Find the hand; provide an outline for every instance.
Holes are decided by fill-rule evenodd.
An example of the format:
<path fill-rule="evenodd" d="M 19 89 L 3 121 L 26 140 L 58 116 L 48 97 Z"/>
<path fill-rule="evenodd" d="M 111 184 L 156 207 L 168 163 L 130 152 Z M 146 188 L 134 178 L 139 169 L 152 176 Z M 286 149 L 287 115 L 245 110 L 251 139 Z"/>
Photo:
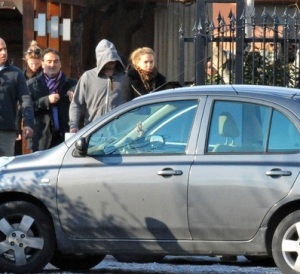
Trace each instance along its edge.
<path fill-rule="evenodd" d="M 58 94 L 51 94 L 48 96 L 50 104 L 54 104 L 58 102 L 60 98 L 60 95 Z"/>
<path fill-rule="evenodd" d="M 70 101 L 71 102 L 73 98 L 74 92 L 71 90 L 70 89 L 67 93 L 68 96 Z"/>
<path fill-rule="evenodd" d="M 70 131 L 70 133 L 77 133 L 78 132 L 78 128 L 71 128 Z"/>
<path fill-rule="evenodd" d="M 33 135 L 33 131 L 31 127 L 24 127 L 22 132 L 23 134 L 23 138 L 27 139 L 32 137 Z"/>
<path fill-rule="evenodd" d="M 140 121 L 137 125 L 136 130 L 138 133 L 138 137 L 142 137 L 142 136 L 144 133 L 144 131 L 142 127 L 142 123 Z"/>
<path fill-rule="evenodd" d="M 16 141 L 20 141 L 22 138 L 21 134 L 18 134 L 16 138 Z"/>

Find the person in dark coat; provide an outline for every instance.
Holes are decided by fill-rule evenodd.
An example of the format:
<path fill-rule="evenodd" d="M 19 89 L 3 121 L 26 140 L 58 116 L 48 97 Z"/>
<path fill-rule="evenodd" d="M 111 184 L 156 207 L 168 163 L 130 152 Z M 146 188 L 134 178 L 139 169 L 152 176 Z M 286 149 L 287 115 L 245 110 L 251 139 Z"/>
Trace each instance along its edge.
<path fill-rule="evenodd" d="M 131 53 L 129 61 L 130 64 L 124 81 L 122 91 L 125 96 L 128 96 L 129 100 L 149 93 L 158 91 L 164 89 L 166 84 L 166 80 L 165 76 L 159 73 L 155 65 L 155 59 L 154 52 L 151 48 L 147 47 L 143 47 L 135 50 Z"/>
<path fill-rule="evenodd" d="M 17 135 L 16 119 L 17 113 L 17 106 L 20 106 L 24 120 L 23 136 L 26 140 L 31 137 L 33 133 L 33 125 L 34 121 L 32 103 L 26 82 L 26 80 L 21 70 L 8 62 L 8 51 L 4 39 L 0 38 L 0 114 L 0 156 L 14 156 L 15 142 Z"/>
<path fill-rule="evenodd" d="M 24 58 L 23 59 L 26 64 L 26 67 L 24 71 L 24 75 L 26 80 L 28 80 L 38 75 L 43 70 L 42 67 L 42 51 L 35 40 L 32 40 L 27 50 L 24 54 Z M 26 154 L 31 152 L 31 138 L 26 140 L 27 142 L 26 149 L 24 149 L 23 144 L 25 140 L 22 139 L 22 134 L 23 124 L 22 113 L 20 105 L 18 103 L 17 114 L 17 119 L 16 123 L 18 130 L 18 135 L 16 139 L 15 148 L 15 155 L 17 155 Z"/>
<path fill-rule="evenodd" d="M 61 71 L 61 67 L 60 54 L 55 50 L 47 47 L 42 54 L 42 65 L 43 71 L 37 76 L 31 79 L 27 82 L 33 103 L 35 120 L 34 131 L 32 142 L 32 150 L 35 151 L 45 150 L 55 146 L 64 141 L 64 136 L 66 132 L 69 132 L 69 107 L 77 81 L 75 79 L 69 78 Z"/>

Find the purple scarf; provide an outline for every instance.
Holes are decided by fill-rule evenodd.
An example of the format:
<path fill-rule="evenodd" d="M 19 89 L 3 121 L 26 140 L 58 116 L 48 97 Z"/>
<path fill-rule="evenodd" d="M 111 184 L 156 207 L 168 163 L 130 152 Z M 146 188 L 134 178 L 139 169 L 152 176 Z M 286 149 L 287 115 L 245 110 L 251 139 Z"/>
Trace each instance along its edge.
<path fill-rule="evenodd" d="M 56 78 L 50 78 L 48 75 L 44 74 L 44 75 L 47 85 L 50 94 L 58 93 L 58 89 L 57 91 L 62 75 L 62 71 L 60 71 Z M 58 110 L 57 106 L 53 106 L 52 108 L 53 116 L 53 121 L 54 131 L 59 131 L 59 127 Z"/>

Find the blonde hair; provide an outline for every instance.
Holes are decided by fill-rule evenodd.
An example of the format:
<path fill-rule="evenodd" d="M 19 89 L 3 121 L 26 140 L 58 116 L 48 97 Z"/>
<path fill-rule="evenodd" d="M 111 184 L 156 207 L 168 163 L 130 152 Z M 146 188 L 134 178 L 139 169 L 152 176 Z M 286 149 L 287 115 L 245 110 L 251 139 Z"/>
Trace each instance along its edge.
<path fill-rule="evenodd" d="M 137 65 L 143 55 L 148 54 L 152 55 L 154 58 L 154 52 L 151 48 L 147 47 L 140 47 L 142 48 L 138 48 L 131 53 L 129 60 L 136 70 L 138 66 L 139 65 Z"/>
<path fill-rule="evenodd" d="M 35 40 L 32 40 L 30 43 L 29 47 L 25 53 L 24 52 L 24 56 L 23 60 L 27 61 L 28 59 L 35 58 L 41 58 L 42 54 L 42 52 L 41 48 L 40 48 Z"/>

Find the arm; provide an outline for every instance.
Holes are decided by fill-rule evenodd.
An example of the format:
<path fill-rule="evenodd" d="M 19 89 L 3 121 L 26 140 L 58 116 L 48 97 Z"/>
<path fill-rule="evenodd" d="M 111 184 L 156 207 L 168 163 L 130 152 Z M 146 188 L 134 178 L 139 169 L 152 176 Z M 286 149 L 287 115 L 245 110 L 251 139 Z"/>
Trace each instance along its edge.
<path fill-rule="evenodd" d="M 68 98 L 70 103 L 71 102 L 72 102 L 73 97 L 74 95 L 74 91 L 76 87 L 77 81 L 76 79 L 72 78 L 68 78 L 67 81 L 68 88 L 67 89 L 66 95 Z"/>
<path fill-rule="evenodd" d="M 69 118 L 70 132 L 72 133 L 76 133 L 79 129 L 79 122 L 82 115 L 82 112 L 85 112 L 85 108 L 84 93 L 86 90 L 87 86 L 85 82 L 85 74 L 83 74 L 81 78 L 79 80 L 75 88 L 74 92 L 72 96 L 72 99 L 69 110 Z"/>
<path fill-rule="evenodd" d="M 24 138 L 28 138 L 32 137 L 33 133 L 32 129 L 34 124 L 34 120 L 33 107 L 31 99 L 24 75 L 21 73 L 19 73 L 18 78 L 18 99 L 20 104 L 24 122 L 23 134 Z"/>
<path fill-rule="evenodd" d="M 49 96 L 48 87 L 47 89 L 46 83 L 41 80 L 41 78 L 40 78 L 34 77 L 36 78 L 29 79 L 27 83 L 33 106 L 34 112 L 37 113 L 41 110 L 45 111 L 50 109 L 50 103 L 51 105 L 50 98 L 53 102 L 54 100 L 54 96 L 50 97 Z"/>
<path fill-rule="evenodd" d="M 133 90 L 131 86 L 131 82 L 129 77 L 127 73 L 124 77 L 121 89 L 122 93 L 122 98 L 124 102 L 127 102 L 133 99 L 134 98 L 134 94 Z"/>

